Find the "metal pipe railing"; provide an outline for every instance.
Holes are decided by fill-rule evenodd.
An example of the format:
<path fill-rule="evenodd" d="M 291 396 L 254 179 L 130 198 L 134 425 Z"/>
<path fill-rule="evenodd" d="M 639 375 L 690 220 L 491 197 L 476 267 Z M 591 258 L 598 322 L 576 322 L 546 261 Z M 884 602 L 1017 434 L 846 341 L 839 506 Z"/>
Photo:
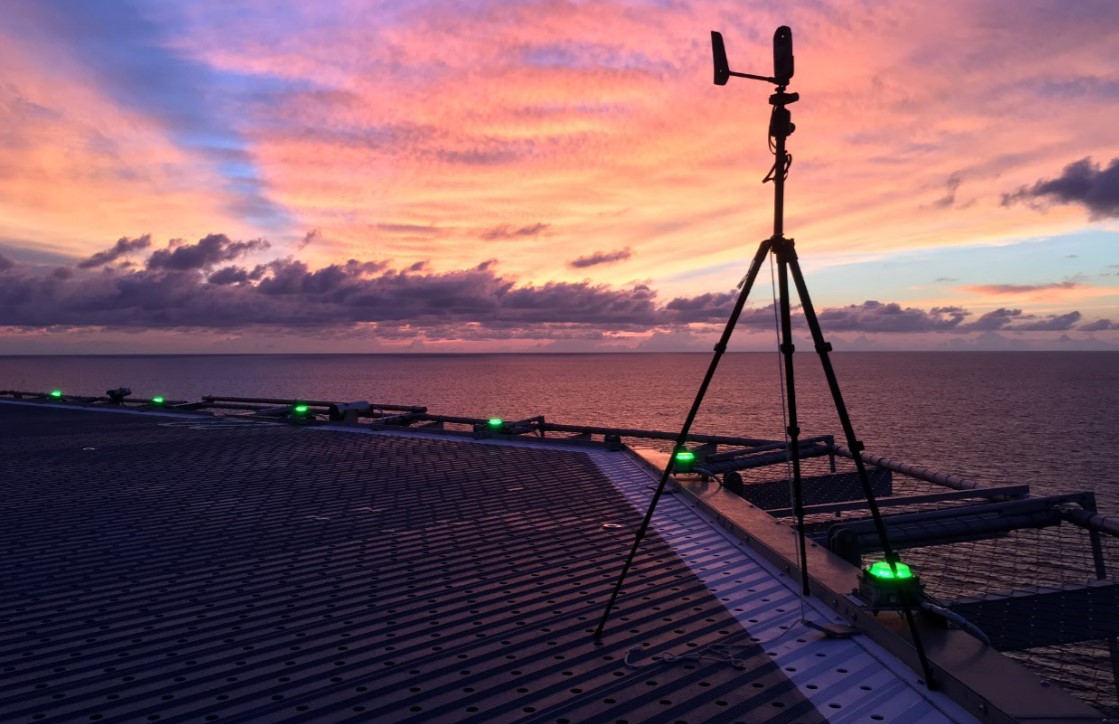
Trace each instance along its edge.
<path fill-rule="evenodd" d="M 678 436 L 678 432 L 580 425 L 571 425 L 546 422 L 540 425 L 539 429 L 546 432 L 564 432 L 607 435 L 616 435 L 620 437 L 634 437 L 646 439 L 669 440 L 675 440 Z M 753 446 L 774 444 L 776 441 L 771 440 L 718 435 L 696 434 L 689 434 L 687 440 L 694 442 L 717 444 Z"/>
<path fill-rule="evenodd" d="M 1102 515 L 1093 511 L 1083 510 L 1067 510 L 1062 513 L 1068 521 L 1087 530 L 1106 533 L 1119 539 L 1119 518 Z"/>
<path fill-rule="evenodd" d="M 250 403 L 280 405 L 290 405 L 297 401 L 312 407 L 330 407 L 338 403 L 337 399 L 333 401 L 311 400 L 299 398 L 261 398 L 205 395 L 201 399 L 205 402 L 213 404 L 218 403 Z M 370 407 L 374 409 L 408 412 L 426 412 L 427 407 L 387 404 L 371 403 Z"/>
<path fill-rule="evenodd" d="M 874 466 L 884 468 L 922 480 L 938 484 L 958 490 L 971 490 L 983 488 L 982 484 L 955 475 L 936 472 L 924 467 L 900 462 L 884 457 L 876 456 L 863 452 L 859 455 L 863 461 Z M 853 454 L 844 446 L 835 446 L 836 454 L 854 460 Z"/>

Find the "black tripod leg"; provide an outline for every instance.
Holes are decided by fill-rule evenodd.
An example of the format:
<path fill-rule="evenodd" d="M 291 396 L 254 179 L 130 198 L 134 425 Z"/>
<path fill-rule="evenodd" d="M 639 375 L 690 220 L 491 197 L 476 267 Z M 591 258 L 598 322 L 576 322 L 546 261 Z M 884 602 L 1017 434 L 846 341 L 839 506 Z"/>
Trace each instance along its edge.
<path fill-rule="evenodd" d="M 784 248 L 807 322 L 828 383 L 832 398 L 842 426 L 847 444 L 852 453 L 866 501 L 871 514 L 880 543 L 887 561 L 893 564 L 900 559 L 890 546 L 886 528 L 877 503 L 861 453 L 864 444 L 856 438 L 829 355 L 832 347 L 825 341 L 805 283 L 793 245 L 790 241 Z M 929 661 L 919 634 L 912 609 L 912 602 L 903 597 L 902 607 L 928 688 L 932 690 L 937 688 Z"/>
<path fill-rule="evenodd" d="M 806 596 L 810 594 L 808 579 L 804 523 L 803 488 L 799 452 L 799 430 L 797 410 L 793 358 L 795 347 L 792 341 L 791 324 L 791 306 L 789 294 L 787 249 L 791 249 L 792 241 L 781 238 L 774 243 L 778 264 L 778 273 L 781 337 L 780 349 L 784 360 L 786 396 L 788 412 L 788 425 L 786 432 L 789 441 L 788 450 L 792 466 L 792 504 L 796 519 L 802 594 Z"/>
<path fill-rule="evenodd" d="M 718 365 L 740 316 L 758 273 L 773 243 L 773 239 L 765 239 L 760 245 L 751 263 L 740 292 L 719 342 L 713 347 L 715 352 L 686 419 L 673 447 L 673 456 L 665 467 L 644 518 L 636 533 L 631 549 L 617 580 L 600 621 L 594 632 L 594 639 L 600 639 L 610 614 L 641 543 L 647 532 L 657 505 L 675 464 L 674 454 L 686 444 L 688 434 Z"/>

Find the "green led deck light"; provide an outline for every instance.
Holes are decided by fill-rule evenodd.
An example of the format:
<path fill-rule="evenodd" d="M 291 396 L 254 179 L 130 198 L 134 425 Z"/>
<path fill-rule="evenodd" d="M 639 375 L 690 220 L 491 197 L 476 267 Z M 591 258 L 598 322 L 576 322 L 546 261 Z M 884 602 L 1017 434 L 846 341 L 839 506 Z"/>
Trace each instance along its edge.
<path fill-rule="evenodd" d="M 676 450 L 673 456 L 673 470 L 677 473 L 687 473 L 691 472 L 696 459 L 695 453 L 686 449 Z"/>
<path fill-rule="evenodd" d="M 491 417 L 482 422 L 477 422 L 473 423 L 472 428 L 475 435 L 482 438 L 491 433 L 496 434 L 510 434 L 505 425 L 505 421 L 499 417 Z"/>
<path fill-rule="evenodd" d="M 155 405 L 163 405 L 165 401 L 165 398 L 161 396 L 156 396 L 151 399 L 151 403 Z"/>
<path fill-rule="evenodd" d="M 874 611 L 902 609 L 906 604 L 906 600 L 912 603 L 920 600 L 923 594 L 921 582 L 908 565 L 899 561 L 892 564 L 887 561 L 878 561 L 863 569 L 863 574 L 859 579 L 858 593 Z"/>
<path fill-rule="evenodd" d="M 62 393 L 60 389 L 56 389 L 49 392 L 50 397 L 56 399 L 61 399 Z"/>
<path fill-rule="evenodd" d="M 287 417 L 290 422 L 301 424 L 308 424 L 314 420 L 314 417 L 310 410 L 308 403 L 293 402 Z"/>
<path fill-rule="evenodd" d="M 899 561 L 894 564 L 895 568 L 891 568 L 891 565 L 885 561 L 878 561 L 866 569 L 868 575 L 880 581 L 901 581 L 914 578 L 913 574 L 909 566 Z"/>

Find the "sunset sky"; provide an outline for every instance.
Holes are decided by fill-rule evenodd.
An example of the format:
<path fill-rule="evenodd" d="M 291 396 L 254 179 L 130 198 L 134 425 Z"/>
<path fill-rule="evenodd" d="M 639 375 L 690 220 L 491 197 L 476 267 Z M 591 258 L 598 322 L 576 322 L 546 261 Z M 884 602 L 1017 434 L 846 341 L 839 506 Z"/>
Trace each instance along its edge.
<path fill-rule="evenodd" d="M 0 354 L 168 352 L 390 352 L 710 350 L 756 247 L 772 230 L 772 185 L 760 183 L 772 163 L 766 140 L 771 85 L 735 78 L 724 88 L 712 84 L 709 31 L 722 31 L 733 70 L 769 74 L 773 29 L 793 27 L 796 69 L 786 232 L 796 243 L 824 332 L 838 349 L 1119 349 L 1119 4 L 1113 0 L 850 0 L 582 2 L 454 0 L 310 3 L 303 0 L 0 0 Z M 769 267 L 753 289 L 733 349 L 772 349 L 775 344 Z"/>

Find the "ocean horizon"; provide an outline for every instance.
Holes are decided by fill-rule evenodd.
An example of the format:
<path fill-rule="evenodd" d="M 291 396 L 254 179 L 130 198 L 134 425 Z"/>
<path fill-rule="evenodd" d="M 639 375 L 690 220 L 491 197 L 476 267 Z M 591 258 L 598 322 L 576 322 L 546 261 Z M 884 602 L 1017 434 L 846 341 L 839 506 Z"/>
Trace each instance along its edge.
<path fill-rule="evenodd" d="M 205 395 L 337 400 L 425 406 L 437 414 L 523 419 L 543 414 L 551 422 L 677 431 L 685 418 L 711 358 L 710 352 L 605 353 L 187 354 L 131 355 L 9 355 L 0 357 L 0 389 L 36 391 L 59 389 L 75 395 L 103 395 L 107 389 L 126 386 L 139 398 L 156 395 L 189 400 Z M 830 355 L 855 429 L 868 451 L 991 484 L 1031 483 L 1036 493 L 1094 490 L 1104 511 L 1119 512 L 1119 473 L 1112 460 L 1119 424 L 1119 352 L 837 352 Z M 694 432 L 780 439 L 784 430 L 781 358 L 774 352 L 732 352 L 724 356 L 693 428 Z M 799 420 L 804 435 L 841 433 L 838 418 L 816 355 L 805 351 L 794 355 Z"/>

